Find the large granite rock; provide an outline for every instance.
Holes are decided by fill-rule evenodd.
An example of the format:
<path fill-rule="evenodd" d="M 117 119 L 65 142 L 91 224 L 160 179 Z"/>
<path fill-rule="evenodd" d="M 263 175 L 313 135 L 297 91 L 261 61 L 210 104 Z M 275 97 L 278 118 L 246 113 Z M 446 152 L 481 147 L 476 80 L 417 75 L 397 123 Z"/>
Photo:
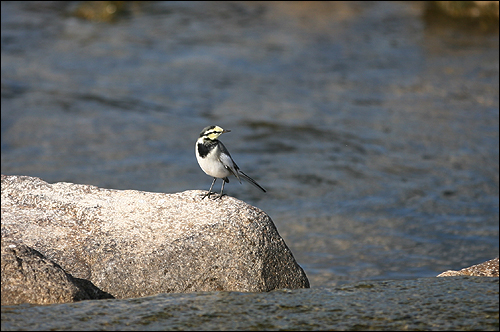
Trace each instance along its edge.
<path fill-rule="evenodd" d="M 101 289 L 117 298 L 138 297 L 167 292 L 185 292 L 221 290 L 230 291 L 259 292 L 283 288 L 309 288 L 308 279 L 279 234 L 270 217 L 261 210 L 229 196 L 217 200 L 201 199 L 202 191 L 190 191 L 174 194 L 150 193 L 131 190 L 113 190 L 69 183 L 58 183 L 50 184 L 34 177 L 2 175 L 1 194 L 2 218 L 2 240 L 17 245 L 25 245 L 39 252 L 75 278 L 86 279 Z M 4 281 L 11 277 L 9 268 L 4 272 L 2 264 L 2 291 Z M 5 298 L 2 292 L 2 305 Z"/>

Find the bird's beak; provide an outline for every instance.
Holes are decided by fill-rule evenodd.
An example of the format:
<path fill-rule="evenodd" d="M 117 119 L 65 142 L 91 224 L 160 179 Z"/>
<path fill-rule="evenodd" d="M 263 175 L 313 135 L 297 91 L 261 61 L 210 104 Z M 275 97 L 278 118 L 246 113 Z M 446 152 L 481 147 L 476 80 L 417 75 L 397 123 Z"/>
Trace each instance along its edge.
<path fill-rule="evenodd" d="M 225 129 L 224 128 L 223 133 L 231 132 L 231 130 L 227 130 Z"/>

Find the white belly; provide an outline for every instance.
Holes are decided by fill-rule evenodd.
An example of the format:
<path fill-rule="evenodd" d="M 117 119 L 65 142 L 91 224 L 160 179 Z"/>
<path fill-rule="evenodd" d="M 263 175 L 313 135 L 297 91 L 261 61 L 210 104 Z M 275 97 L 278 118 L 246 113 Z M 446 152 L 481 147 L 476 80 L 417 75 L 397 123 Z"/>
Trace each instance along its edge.
<path fill-rule="evenodd" d="M 200 166 L 205 173 L 210 176 L 217 178 L 224 178 L 230 176 L 231 172 L 227 170 L 219 160 L 215 152 L 211 152 L 204 158 L 199 157 L 197 153 L 196 154 L 197 160 Z"/>

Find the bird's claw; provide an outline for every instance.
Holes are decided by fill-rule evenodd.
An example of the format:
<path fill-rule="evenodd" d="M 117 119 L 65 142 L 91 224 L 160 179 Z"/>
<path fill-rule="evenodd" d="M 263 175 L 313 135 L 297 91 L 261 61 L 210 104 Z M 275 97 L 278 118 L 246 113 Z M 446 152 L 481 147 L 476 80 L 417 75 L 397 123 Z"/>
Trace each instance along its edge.
<path fill-rule="evenodd" d="M 226 195 L 224 194 L 218 194 L 214 192 L 207 192 L 207 193 L 202 195 L 202 199 L 206 198 L 204 197 L 209 197 L 210 199 L 210 195 L 214 194 L 215 195 L 214 200 L 222 198 L 222 197 Z"/>

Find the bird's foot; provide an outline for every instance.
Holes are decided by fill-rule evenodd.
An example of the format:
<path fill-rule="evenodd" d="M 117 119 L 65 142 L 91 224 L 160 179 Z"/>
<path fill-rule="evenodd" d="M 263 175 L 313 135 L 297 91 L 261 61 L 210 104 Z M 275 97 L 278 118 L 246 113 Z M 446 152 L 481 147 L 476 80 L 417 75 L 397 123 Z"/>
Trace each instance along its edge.
<path fill-rule="evenodd" d="M 215 200 L 220 199 L 224 196 L 226 196 L 226 194 L 219 194 L 215 192 L 207 192 L 207 193 L 202 195 L 202 199 L 206 198 L 204 197 L 209 197 L 209 199 L 211 195 L 214 195 L 213 199 Z"/>
<path fill-rule="evenodd" d="M 202 199 L 206 198 L 204 197 L 209 197 L 210 199 L 210 195 L 215 194 L 217 193 L 209 191 L 207 193 L 202 195 Z"/>
<path fill-rule="evenodd" d="M 224 196 L 226 196 L 226 194 L 219 194 L 213 199 L 215 200 L 216 199 L 220 199 Z"/>

